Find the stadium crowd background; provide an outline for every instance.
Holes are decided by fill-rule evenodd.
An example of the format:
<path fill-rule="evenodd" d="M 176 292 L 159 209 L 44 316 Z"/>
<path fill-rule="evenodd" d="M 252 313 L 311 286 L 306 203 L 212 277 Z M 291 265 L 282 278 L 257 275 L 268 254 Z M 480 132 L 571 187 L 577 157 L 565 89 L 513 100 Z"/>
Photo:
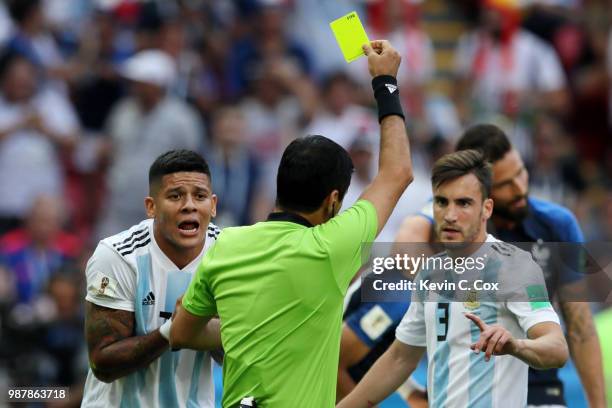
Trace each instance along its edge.
<path fill-rule="evenodd" d="M 403 218 L 420 210 L 430 195 L 429 171 L 434 159 L 451 150 L 463 127 L 478 121 L 494 122 L 504 128 L 522 155 L 530 172 L 530 194 L 566 205 L 576 213 L 588 241 L 612 241 L 612 3 L 608 0 L 524 0 L 518 8 L 513 0 L 333 0 L 162 0 L 4 0 L 0 5 L 0 396 L 9 385 L 70 385 L 77 405 L 88 364 L 83 333 L 84 265 L 98 241 L 144 219 L 143 198 L 147 192 L 147 168 L 159 154 L 174 147 L 200 151 L 209 162 L 219 203 L 216 222 L 220 227 L 249 224 L 264 219 L 273 205 L 276 166 L 284 147 L 296 137 L 310 133 L 327 135 L 350 151 L 356 170 L 344 206 L 350 206 L 374 173 L 378 126 L 364 58 L 347 66 L 328 27 L 329 21 L 357 9 L 371 39 L 387 37 L 403 56 L 399 81 L 411 139 L 415 177 L 378 241 L 391 242 Z M 612 373 L 612 308 L 604 303 L 592 305 L 604 330 L 600 332 L 609 377 Z M 145 49 L 165 52 L 152 52 L 130 57 Z"/>

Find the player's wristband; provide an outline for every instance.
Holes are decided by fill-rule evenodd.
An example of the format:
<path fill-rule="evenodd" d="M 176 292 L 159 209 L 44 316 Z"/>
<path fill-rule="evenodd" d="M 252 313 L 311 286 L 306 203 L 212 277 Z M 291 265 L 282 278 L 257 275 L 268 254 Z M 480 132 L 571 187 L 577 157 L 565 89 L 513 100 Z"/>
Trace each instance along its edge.
<path fill-rule="evenodd" d="M 372 86 L 378 107 L 378 112 L 379 124 L 386 116 L 393 115 L 397 115 L 405 119 L 399 96 L 399 91 L 396 78 L 389 75 L 380 75 L 372 78 Z"/>
<path fill-rule="evenodd" d="M 172 321 L 173 320 L 169 319 L 159 327 L 159 331 L 162 336 L 163 337 L 168 341 L 169 341 L 172 322 Z"/>

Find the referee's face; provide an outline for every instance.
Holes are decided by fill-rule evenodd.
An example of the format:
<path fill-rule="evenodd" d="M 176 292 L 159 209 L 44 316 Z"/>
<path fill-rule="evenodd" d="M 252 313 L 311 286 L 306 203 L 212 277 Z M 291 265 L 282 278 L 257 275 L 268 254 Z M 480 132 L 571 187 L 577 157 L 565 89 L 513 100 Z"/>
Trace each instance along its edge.
<path fill-rule="evenodd" d="M 162 250 L 164 245 L 175 250 L 191 250 L 200 251 L 205 240 L 207 228 L 211 218 L 216 215 L 216 206 L 217 198 L 212 192 L 210 179 L 206 174 L 198 172 L 177 172 L 163 176 L 159 187 L 153 193 L 153 197 L 149 197 L 145 200 L 148 215 L 155 219 L 156 238 Z"/>

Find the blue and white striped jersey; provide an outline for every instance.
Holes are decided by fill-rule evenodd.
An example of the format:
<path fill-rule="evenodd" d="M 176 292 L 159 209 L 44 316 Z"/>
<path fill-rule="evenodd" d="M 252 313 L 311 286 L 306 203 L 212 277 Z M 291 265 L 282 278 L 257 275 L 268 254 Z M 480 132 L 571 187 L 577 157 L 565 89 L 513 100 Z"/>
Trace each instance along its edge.
<path fill-rule="evenodd" d="M 174 264 L 161 250 L 154 239 L 152 219 L 148 219 L 125 231 L 101 241 L 87 264 L 87 291 L 86 300 L 100 306 L 135 312 L 135 335 L 144 335 L 159 328 L 173 312 L 177 298 L 183 294 L 190 282 L 193 274 L 203 255 L 214 243 L 220 232 L 219 228 L 211 223 L 208 227 L 205 245 L 199 256 L 183 269 L 178 269 Z M 154 408 L 177 407 L 214 407 L 214 390 L 212 378 L 212 361 L 209 353 L 189 350 L 167 351 L 145 368 L 109 384 L 99 381 L 89 369 L 84 391 L 82 407 L 147 407 Z"/>
<path fill-rule="evenodd" d="M 524 407 L 527 402 L 528 366 L 519 359 L 509 355 L 493 356 L 489 362 L 484 361 L 484 353 L 475 354 L 469 347 L 480 338 L 480 329 L 463 314 L 469 312 L 477 315 L 488 324 L 498 324 L 504 327 L 516 338 L 524 338 L 531 327 L 542 322 L 560 322 L 549 302 L 511 301 L 488 301 L 477 297 L 464 302 L 428 295 L 426 302 L 414 291 L 410 307 L 396 330 L 396 338 L 403 343 L 427 348 L 428 362 L 427 384 L 430 407 L 485 407 L 489 408 Z M 501 277 L 509 275 L 521 290 L 536 286 L 545 290 L 544 279 L 539 268 L 528 252 L 502 242 L 489 235 L 486 243 L 479 249 L 487 259 L 483 273 Z M 420 279 L 421 271 L 415 280 Z M 539 271 L 538 276 L 533 271 Z"/>

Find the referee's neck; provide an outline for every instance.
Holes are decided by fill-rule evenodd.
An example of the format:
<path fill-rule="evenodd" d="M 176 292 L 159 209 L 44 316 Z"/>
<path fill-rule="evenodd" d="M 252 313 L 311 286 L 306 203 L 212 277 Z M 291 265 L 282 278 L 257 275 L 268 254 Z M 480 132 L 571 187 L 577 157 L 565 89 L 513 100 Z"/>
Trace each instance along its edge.
<path fill-rule="evenodd" d="M 327 221 L 327 218 L 325 217 L 324 210 L 322 207 L 318 209 L 313 212 L 309 213 L 299 211 L 289 210 L 279 207 L 274 207 L 274 213 L 285 213 L 294 214 L 305 219 L 314 226 L 321 224 Z"/>

